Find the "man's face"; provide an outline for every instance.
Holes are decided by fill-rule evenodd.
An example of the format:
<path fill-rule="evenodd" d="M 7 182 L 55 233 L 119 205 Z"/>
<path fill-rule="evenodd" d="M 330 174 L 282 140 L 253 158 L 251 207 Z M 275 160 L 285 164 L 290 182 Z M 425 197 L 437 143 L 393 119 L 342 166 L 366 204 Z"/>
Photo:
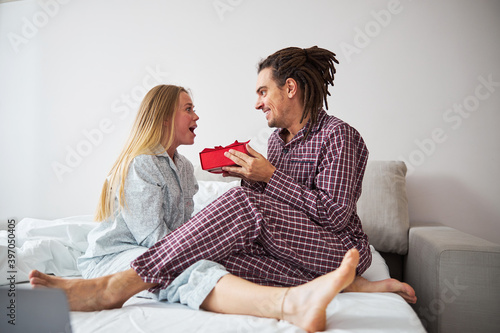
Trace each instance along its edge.
<path fill-rule="evenodd" d="M 258 75 L 256 87 L 257 100 L 255 108 L 263 111 L 268 122 L 269 127 L 287 128 L 289 124 L 289 120 L 287 119 L 288 99 L 284 90 L 284 89 L 278 87 L 272 76 L 272 68 L 264 68 Z"/>

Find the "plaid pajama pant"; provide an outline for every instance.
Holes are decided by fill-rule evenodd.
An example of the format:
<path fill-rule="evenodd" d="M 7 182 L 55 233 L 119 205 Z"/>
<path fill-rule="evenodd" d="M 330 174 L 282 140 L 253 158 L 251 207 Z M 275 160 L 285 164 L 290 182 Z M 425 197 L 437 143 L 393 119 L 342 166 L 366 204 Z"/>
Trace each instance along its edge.
<path fill-rule="evenodd" d="M 166 288 L 176 277 L 193 264 L 203 259 L 220 263 L 232 274 L 261 285 L 280 286 L 290 286 L 302 284 L 336 269 L 340 264 L 345 253 L 354 246 L 360 253 L 360 261 L 357 268 L 358 275 L 363 273 L 371 264 L 371 254 L 368 241 L 356 212 L 356 203 L 361 193 L 361 185 L 368 155 L 365 144 L 357 131 L 339 119 L 328 115 L 322 110 L 306 139 L 304 134 L 309 123 L 289 142 L 285 143 L 281 138 L 279 129 L 271 135 L 268 145 L 268 159 L 277 169 L 268 184 L 243 182 L 245 186 L 231 189 L 184 224 L 166 236 L 133 262 L 131 266 L 145 282 L 159 284 L 152 290 Z"/>
<path fill-rule="evenodd" d="M 299 285 L 331 271 L 338 267 L 346 251 L 351 248 L 358 247 L 361 257 L 357 272 L 363 272 L 371 262 L 370 251 L 368 245 L 354 244 L 347 235 L 333 234 L 309 220 L 303 213 L 293 210 L 289 206 L 267 196 L 243 187 L 236 187 L 227 192 L 183 225 L 158 242 L 148 251 L 132 262 L 132 267 L 146 282 L 159 284 L 160 288 L 164 288 L 189 266 L 202 259 L 211 260 L 222 264 L 230 273 L 245 279 L 262 285 L 283 286 Z"/>

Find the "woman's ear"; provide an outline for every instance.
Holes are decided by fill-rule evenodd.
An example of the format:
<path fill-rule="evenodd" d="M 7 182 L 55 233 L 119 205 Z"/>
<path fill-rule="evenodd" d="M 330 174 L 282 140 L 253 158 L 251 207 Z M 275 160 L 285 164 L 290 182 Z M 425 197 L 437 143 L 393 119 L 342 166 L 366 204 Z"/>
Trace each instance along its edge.
<path fill-rule="evenodd" d="M 163 126 L 168 126 L 169 123 L 168 120 L 164 120 L 163 122 Z"/>

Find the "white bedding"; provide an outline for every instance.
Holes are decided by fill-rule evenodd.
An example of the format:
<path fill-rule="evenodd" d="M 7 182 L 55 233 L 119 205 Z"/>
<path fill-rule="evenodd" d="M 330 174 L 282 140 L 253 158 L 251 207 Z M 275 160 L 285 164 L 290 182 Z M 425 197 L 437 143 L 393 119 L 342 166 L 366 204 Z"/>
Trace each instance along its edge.
<path fill-rule="evenodd" d="M 301 332 L 304 331 L 286 322 L 249 316 L 225 315 L 192 310 L 183 305 L 156 302 L 149 299 L 135 297 L 126 302 L 123 308 L 89 313 L 71 312 L 71 323 L 74 332 L 158 332 L 162 331 L 175 332 Z M 60 276 L 80 276 L 76 266 L 76 260 L 85 250 L 87 246 L 86 235 L 96 224 L 90 215 L 50 220 L 25 218 L 16 225 L 16 283 L 26 282 L 29 271 L 35 269 Z M 410 306 L 400 296 L 390 293 L 345 293 L 337 296 L 328 307 L 327 332 L 425 332 L 417 316 Z M 237 181 L 230 183 L 207 181 L 201 181 L 199 193 L 195 197 L 195 211 L 200 209 L 232 186 L 237 185 Z M 372 247 L 373 263 L 363 276 L 372 281 L 384 279 L 389 277 L 387 266 L 376 250 Z M 7 284 L 7 231 L 0 231 L 0 284 Z"/>

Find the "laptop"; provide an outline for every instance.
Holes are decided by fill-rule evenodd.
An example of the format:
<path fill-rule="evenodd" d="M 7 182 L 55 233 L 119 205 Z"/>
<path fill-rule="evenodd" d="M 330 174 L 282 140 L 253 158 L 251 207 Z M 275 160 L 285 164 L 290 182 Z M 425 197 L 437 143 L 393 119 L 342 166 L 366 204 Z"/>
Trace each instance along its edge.
<path fill-rule="evenodd" d="M 66 296 L 62 290 L 58 289 L 41 288 L 33 289 L 28 284 L 22 285 L 16 284 L 15 287 L 3 286 L 0 287 L 0 332 L 11 333 L 72 333 L 71 329 L 69 309 Z"/>

